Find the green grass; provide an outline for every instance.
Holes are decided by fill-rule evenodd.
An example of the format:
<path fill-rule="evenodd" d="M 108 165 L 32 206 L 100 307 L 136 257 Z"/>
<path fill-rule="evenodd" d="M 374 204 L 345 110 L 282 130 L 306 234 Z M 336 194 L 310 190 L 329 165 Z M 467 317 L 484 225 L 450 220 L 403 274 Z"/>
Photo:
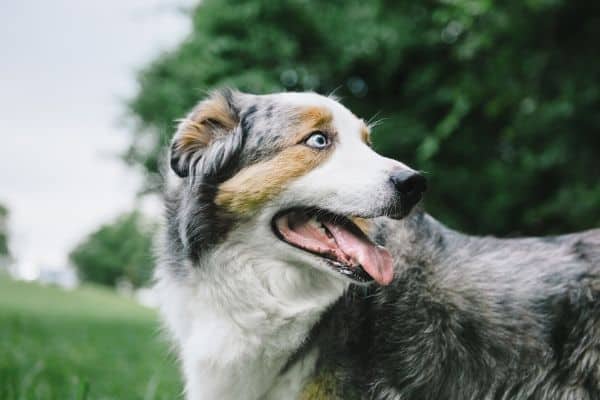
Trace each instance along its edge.
<path fill-rule="evenodd" d="M 159 334 L 158 322 L 155 313 L 105 289 L 89 286 L 70 291 L 28 283 L 16 282 L 0 275 L 0 400 L 37 400 L 56 399 L 65 400 L 120 399 L 181 399 L 181 384 L 178 377 L 178 370 L 165 342 Z"/>

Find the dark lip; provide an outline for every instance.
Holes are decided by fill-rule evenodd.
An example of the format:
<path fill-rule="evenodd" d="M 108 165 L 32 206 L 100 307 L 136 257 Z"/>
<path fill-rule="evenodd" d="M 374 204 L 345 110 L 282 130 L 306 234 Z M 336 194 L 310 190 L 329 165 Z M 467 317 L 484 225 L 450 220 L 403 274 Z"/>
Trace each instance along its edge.
<path fill-rule="evenodd" d="M 402 220 L 408 216 L 413 210 L 418 209 L 421 205 L 423 200 L 423 196 L 419 195 L 417 200 L 413 202 L 408 202 L 408 204 L 412 204 L 408 207 L 406 199 L 405 201 L 397 200 L 400 205 L 395 208 L 389 210 L 381 215 L 391 219 L 398 220 Z"/>
<path fill-rule="evenodd" d="M 299 249 L 305 252 L 316 256 L 323 260 L 338 273 L 356 282 L 363 283 L 372 282 L 374 279 L 365 271 L 361 265 L 355 266 L 351 266 L 341 263 L 336 260 L 327 257 L 323 255 L 296 245 L 285 240 L 275 225 L 278 218 L 286 214 L 296 211 L 301 211 L 306 213 L 311 216 L 318 214 L 320 218 L 335 220 L 336 223 L 342 225 L 356 235 L 366 236 L 350 219 L 345 216 L 332 213 L 327 210 L 321 209 L 314 207 L 294 207 L 282 210 L 276 213 L 271 220 L 271 230 L 278 239 L 292 247 Z"/>

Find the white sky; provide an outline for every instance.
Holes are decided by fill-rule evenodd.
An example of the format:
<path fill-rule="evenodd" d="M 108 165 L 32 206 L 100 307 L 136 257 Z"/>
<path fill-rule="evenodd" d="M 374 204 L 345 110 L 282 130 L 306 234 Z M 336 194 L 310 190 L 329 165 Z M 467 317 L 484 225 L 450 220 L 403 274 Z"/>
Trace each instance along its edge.
<path fill-rule="evenodd" d="M 117 158 L 129 142 L 127 128 L 120 122 L 125 114 L 124 100 L 135 92 L 135 72 L 162 51 L 173 47 L 189 30 L 189 20 L 179 11 L 194 0 L 114 0 L 92 1 L 70 0 L 5 0 L 0 7 L 0 201 L 10 208 L 11 247 L 22 270 L 39 266 L 62 267 L 66 265 L 68 252 L 89 232 L 134 206 L 135 193 L 142 179 Z"/>

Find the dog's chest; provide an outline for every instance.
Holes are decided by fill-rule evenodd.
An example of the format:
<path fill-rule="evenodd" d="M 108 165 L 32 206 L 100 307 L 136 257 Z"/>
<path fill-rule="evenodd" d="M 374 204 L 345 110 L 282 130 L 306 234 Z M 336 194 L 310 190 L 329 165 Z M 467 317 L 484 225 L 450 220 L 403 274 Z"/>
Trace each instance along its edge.
<path fill-rule="evenodd" d="M 331 300 L 324 301 L 313 296 L 303 299 L 288 299 L 273 295 L 271 291 L 263 291 L 260 286 L 240 285 L 234 286 L 230 279 L 228 287 L 218 286 L 206 279 L 197 279 L 193 285 L 164 280 L 159 282 L 158 288 L 163 298 L 161 310 L 166 321 L 179 346 L 184 372 L 186 376 L 186 390 L 188 399 L 218 398 L 222 400 L 243 398 L 272 400 L 277 399 L 296 399 L 314 370 L 316 354 L 309 354 L 286 371 L 280 373 L 291 356 L 304 342 L 312 326 L 318 321 L 321 313 L 313 310 L 325 307 Z"/>
<path fill-rule="evenodd" d="M 204 314 L 202 324 L 198 324 L 186 341 L 182 352 L 184 367 L 187 377 L 189 399 L 199 399 L 217 396 L 221 399 L 230 399 L 245 398 L 269 400 L 298 399 L 300 392 L 313 372 L 316 359 L 316 353 L 309 354 L 297 362 L 292 367 L 281 373 L 291 354 L 289 344 L 298 343 L 305 337 L 306 332 L 297 325 L 281 325 L 277 328 L 267 327 L 268 321 L 257 316 L 251 317 L 258 323 L 241 327 L 227 319 Z M 246 314 L 244 322 L 248 322 L 250 317 Z"/>

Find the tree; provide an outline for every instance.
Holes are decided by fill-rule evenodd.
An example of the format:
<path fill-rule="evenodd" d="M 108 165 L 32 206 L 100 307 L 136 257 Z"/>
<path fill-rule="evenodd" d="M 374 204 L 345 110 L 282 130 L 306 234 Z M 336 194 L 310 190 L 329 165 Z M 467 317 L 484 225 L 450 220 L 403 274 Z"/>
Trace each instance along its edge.
<path fill-rule="evenodd" d="M 8 217 L 9 213 L 7 208 L 0 203 L 0 263 L 4 263 L 5 260 L 9 260 L 11 256 L 8 244 Z"/>
<path fill-rule="evenodd" d="M 382 118 L 374 134 L 375 147 L 381 152 L 427 172 L 430 180 L 427 207 L 432 214 L 454 227 L 476 233 L 525 234 L 556 233 L 599 225 L 600 184 L 600 161 L 597 155 L 600 144 L 600 70 L 596 39 L 600 36 L 600 8 L 593 2 L 581 0 L 509 0 L 501 3 L 484 0 L 460 0 L 433 2 L 387 1 L 254 0 L 242 2 L 230 0 L 204 0 L 191 12 L 192 32 L 178 47 L 158 58 L 138 74 L 139 91 L 130 103 L 130 110 L 140 123 L 125 158 L 149 172 L 146 189 L 157 190 L 159 161 L 171 136 L 175 120 L 182 117 L 208 89 L 226 85 L 257 93 L 285 90 L 314 90 L 325 94 L 334 90 L 358 116 Z"/>
<path fill-rule="evenodd" d="M 111 286 L 113 286 L 121 279 L 126 279 L 136 287 L 142 286 L 149 282 L 152 273 L 154 262 L 152 255 L 153 234 L 156 229 L 155 224 L 147 221 L 137 210 L 121 216 L 113 222 L 102 226 L 96 231 L 91 234 L 71 252 L 70 259 L 76 267 L 80 280 Z"/>

